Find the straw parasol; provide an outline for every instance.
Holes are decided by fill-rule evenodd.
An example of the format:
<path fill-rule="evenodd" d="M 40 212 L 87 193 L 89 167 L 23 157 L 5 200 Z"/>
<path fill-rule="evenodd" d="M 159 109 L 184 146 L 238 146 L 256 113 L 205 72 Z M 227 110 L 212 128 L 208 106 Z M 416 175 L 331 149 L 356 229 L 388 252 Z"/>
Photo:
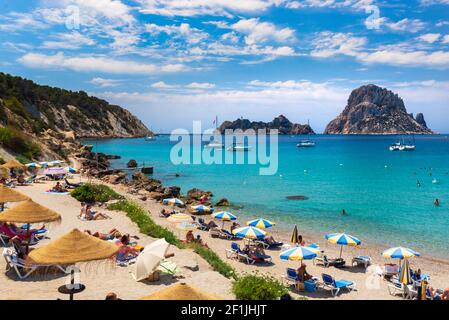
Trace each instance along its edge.
<path fill-rule="evenodd" d="M 163 290 L 154 293 L 145 297 L 141 298 L 141 300 L 220 300 L 221 298 L 215 296 L 207 293 L 203 292 L 196 288 L 184 283 L 172 285 L 171 286 Z"/>
<path fill-rule="evenodd" d="M 27 242 L 26 249 L 28 253 L 28 248 L 31 241 L 30 236 L 30 224 L 34 223 L 43 222 L 58 222 L 61 220 L 61 216 L 56 212 L 37 203 L 30 199 L 28 199 L 10 209 L 6 210 L 3 214 L 0 215 L 0 222 L 21 223 L 27 223 Z"/>
<path fill-rule="evenodd" d="M 111 242 L 105 241 L 82 232 L 77 229 L 73 229 L 72 231 L 51 242 L 47 245 L 36 249 L 30 252 L 29 257 L 35 264 L 63 264 L 67 265 L 74 264 L 78 262 L 84 262 L 107 259 L 112 257 L 117 253 L 119 248 Z"/>
<path fill-rule="evenodd" d="M 28 200 L 29 198 L 21 193 L 11 189 L 2 185 L 0 185 L 0 203 L 3 211 L 3 204 L 7 202 L 18 202 Z"/>
<path fill-rule="evenodd" d="M 11 160 L 0 166 L 7 169 L 26 169 L 26 166 L 14 159 L 12 160 Z"/>
<path fill-rule="evenodd" d="M 116 255 L 119 249 L 119 247 L 112 243 L 105 241 L 82 232 L 77 229 L 73 229 L 73 230 L 57 239 L 44 246 L 31 251 L 28 257 L 35 264 L 45 264 L 72 265 L 81 262 L 87 262 L 107 259 Z M 75 271 L 72 267 L 71 274 L 71 285 L 74 286 L 75 279 Z M 70 300 L 73 300 L 73 294 L 77 292 L 70 292 Z"/>

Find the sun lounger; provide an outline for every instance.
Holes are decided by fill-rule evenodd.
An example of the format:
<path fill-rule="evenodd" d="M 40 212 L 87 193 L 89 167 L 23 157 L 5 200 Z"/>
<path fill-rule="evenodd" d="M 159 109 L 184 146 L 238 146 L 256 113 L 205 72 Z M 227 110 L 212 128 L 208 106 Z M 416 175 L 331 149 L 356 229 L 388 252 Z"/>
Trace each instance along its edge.
<path fill-rule="evenodd" d="M 261 240 L 254 240 L 253 242 L 257 245 L 262 247 L 265 249 L 276 249 L 280 248 L 285 244 L 282 242 L 278 242 L 270 243 L 265 239 Z"/>
<path fill-rule="evenodd" d="M 322 274 L 323 285 L 322 283 L 323 288 L 330 288 L 331 290 L 332 295 L 335 296 L 339 293 L 341 289 L 347 289 L 349 292 L 355 290 L 355 283 L 351 281 L 340 279 L 342 280 L 336 280 L 331 276 L 327 274 Z"/>
<path fill-rule="evenodd" d="M 45 265 L 39 264 L 40 265 L 27 263 L 22 259 L 18 258 L 14 251 L 6 247 L 3 251 L 3 256 L 7 264 L 7 267 L 6 271 L 13 269 L 21 280 L 25 279 L 29 276 L 36 270 L 40 268 L 44 268 L 55 267 L 62 271 L 62 272 L 67 273 L 66 269 L 59 265 L 53 264 L 49 264 Z"/>
<path fill-rule="evenodd" d="M 223 239 L 232 240 L 236 239 L 236 237 L 228 231 L 226 230 L 216 228 L 212 228 L 209 230 L 211 238 L 212 237 L 217 237 Z"/>
<path fill-rule="evenodd" d="M 327 268 L 328 267 L 332 266 L 337 267 L 343 267 L 345 264 L 345 260 L 341 258 L 327 258 L 326 254 L 321 257 L 316 257 L 314 260 L 314 264 L 318 264 L 322 265 Z"/>
<path fill-rule="evenodd" d="M 399 292 L 404 299 L 406 296 L 406 286 L 400 282 L 396 279 L 392 279 L 394 280 L 390 283 L 388 283 L 387 287 L 390 295 L 395 296 L 396 296 Z"/>
<path fill-rule="evenodd" d="M 205 231 L 209 231 L 210 228 L 209 227 L 205 222 L 203 218 L 198 218 L 197 225 L 198 223 L 198 228 L 201 230 Z"/>
<path fill-rule="evenodd" d="M 356 264 L 358 266 L 364 266 L 365 270 L 371 263 L 371 257 L 367 256 L 357 256 L 352 259 L 352 265 Z"/>
<path fill-rule="evenodd" d="M 289 283 L 292 283 L 296 285 L 296 284 L 299 280 L 297 272 L 292 268 L 287 268 L 286 270 L 286 274 L 282 276 L 282 279 Z"/>
<path fill-rule="evenodd" d="M 0 233 L 0 241 L 3 245 L 4 246 L 8 246 L 8 243 L 10 239 L 10 237 L 1 232 Z"/>
<path fill-rule="evenodd" d="M 241 250 L 239 245 L 237 243 L 233 242 L 231 245 L 231 249 L 227 249 L 226 252 L 227 259 L 228 258 L 235 258 L 241 261 L 244 261 L 249 264 L 254 264 L 255 262 L 255 260 L 253 259 L 248 255 Z"/>

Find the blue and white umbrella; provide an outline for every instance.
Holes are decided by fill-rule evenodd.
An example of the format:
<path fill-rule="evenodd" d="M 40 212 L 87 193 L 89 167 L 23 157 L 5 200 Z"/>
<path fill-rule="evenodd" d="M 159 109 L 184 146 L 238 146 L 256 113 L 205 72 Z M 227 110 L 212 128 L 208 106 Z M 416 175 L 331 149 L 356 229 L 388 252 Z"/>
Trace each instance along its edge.
<path fill-rule="evenodd" d="M 191 210 L 197 212 L 211 213 L 215 210 L 214 209 L 208 206 L 202 205 L 194 205 L 196 206 L 191 206 Z"/>
<path fill-rule="evenodd" d="M 341 258 L 343 246 L 357 246 L 361 244 L 361 240 L 353 236 L 343 233 L 333 233 L 325 236 L 325 240 L 326 238 L 330 243 L 337 244 L 341 246 L 340 254 L 340 258 Z"/>
<path fill-rule="evenodd" d="M 64 170 L 70 173 L 76 173 L 78 172 L 75 168 L 71 167 L 65 167 Z"/>
<path fill-rule="evenodd" d="M 31 163 L 29 163 L 25 165 L 27 168 L 36 168 L 38 169 L 42 167 L 39 163 L 33 162 Z"/>
<path fill-rule="evenodd" d="M 276 224 L 275 223 L 271 221 L 266 219 L 261 218 L 259 219 L 255 219 L 247 222 L 247 225 L 250 226 L 256 227 L 262 229 L 264 229 L 272 227 Z"/>
<path fill-rule="evenodd" d="M 235 229 L 232 232 L 234 235 L 240 238 L 253 239 L 258 239 L 260 240 L 265 238 L 266 234 L 266 232 L 260 229 L 253 227 L 246 226 L 248 227 L 243 227 Z"/>
<path fill-rule="evenodd" d="M 168 204 L 181 206 L 184 205 L 184 202 L 181 200 L 177 198 L 166 198 L 168 199 L 163 199 L 163 204 Z"/>
<path fill-rule="evenodd" d="M 395 247 L 385 250 L 382 254 L 383 256 L 387 258 L 400 259 L 405 259 L 410 258 L 416 256 L 420 256 L 420 253 L 412 249 L 407 248 L 403 247 Z"/>
<path fill-rule="evenodd" d="M 314 259 L 317 255 L 319 253 L 319 249 L 315 249 L 310 247 L 306 247 L 301 246 L 292 248 L 280 253 L 280 259 L 283 260 L 291 260 L 295 261 L 302 260 L 307 260 Z"/>

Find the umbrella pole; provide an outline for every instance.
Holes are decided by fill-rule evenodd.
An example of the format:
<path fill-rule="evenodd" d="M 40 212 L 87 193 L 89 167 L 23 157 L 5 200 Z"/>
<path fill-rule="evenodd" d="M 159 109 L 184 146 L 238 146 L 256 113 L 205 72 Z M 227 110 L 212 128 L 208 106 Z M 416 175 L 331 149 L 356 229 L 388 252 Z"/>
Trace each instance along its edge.
<path fill-rule="evenodd" d="M 342 256 L 342 252 L 343 246 L 341 246 L 340 253 L 340 260 Z"/>
<path fill-rule="evenodd" d="M 71 273 L 71 289 L 75 288 L 74 287 L 74 280 L 75 272 L 74 268 L 72 268 Z M 74 300 L 74 295 L 72 290 L 69 296 L 69 300 Z"/>
<path fill-rule="evenodd" d="M 26 237 L 26 252 L 27 256 L 29 252 L 29 246 L 31 241 L 30 234 L 30 223 L 27 224 Z"/>

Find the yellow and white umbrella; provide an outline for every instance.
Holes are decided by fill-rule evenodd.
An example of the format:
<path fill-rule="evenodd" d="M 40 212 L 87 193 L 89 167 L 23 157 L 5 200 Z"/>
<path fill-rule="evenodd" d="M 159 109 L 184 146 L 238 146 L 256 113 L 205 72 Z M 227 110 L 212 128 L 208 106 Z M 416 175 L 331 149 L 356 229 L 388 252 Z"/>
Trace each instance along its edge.
<path fill-rule="evenodd" d="M 174 223 L 188 222 L 192 222 L 193 220 L 191 216 L 186 214 L 180 213 L 176 213 L 178 214 L 169 215 L 171 216 L 167 218 L 167 221 Z"/>

